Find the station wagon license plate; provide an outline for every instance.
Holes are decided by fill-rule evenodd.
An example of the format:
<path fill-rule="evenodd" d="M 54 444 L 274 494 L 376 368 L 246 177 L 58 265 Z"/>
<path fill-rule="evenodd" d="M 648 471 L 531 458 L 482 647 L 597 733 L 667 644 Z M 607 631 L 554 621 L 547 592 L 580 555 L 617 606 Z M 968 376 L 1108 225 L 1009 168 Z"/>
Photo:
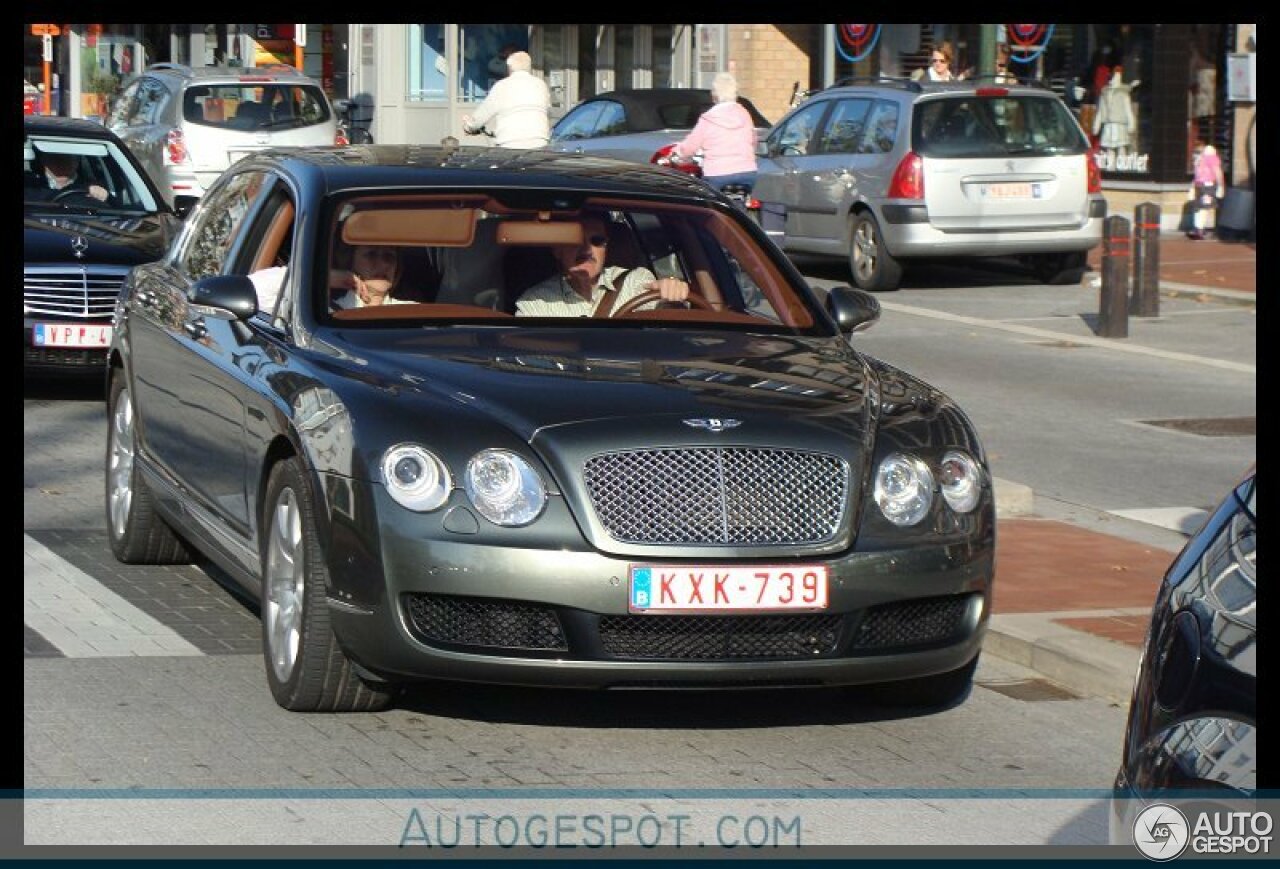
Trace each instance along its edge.
<path fill-rule="evenodd" d="M 755 565 L 742 567 L 706 565 L 663 566 L 655 565 L 633 565 L 630 569 L 629 611 L 634 612 L 782 611 L 826 609 L 828 605 L 828 575 L 826 566 Z"/>
<path fill-rule="evenodd" d="M 1042 185 L 1038 183 L 997 183 L 983 185 L 983 196 L 987 198 L 1004 199 L 1038 199 L 1042 197 Z"/>
<path fill-rule="evenodd" d="M 107 349 L 112 337 L 112 325 L 66 323 L 35 323 L 32 338 L 34 346 L 66 347 L 71 348 L 96 348 Z"/>

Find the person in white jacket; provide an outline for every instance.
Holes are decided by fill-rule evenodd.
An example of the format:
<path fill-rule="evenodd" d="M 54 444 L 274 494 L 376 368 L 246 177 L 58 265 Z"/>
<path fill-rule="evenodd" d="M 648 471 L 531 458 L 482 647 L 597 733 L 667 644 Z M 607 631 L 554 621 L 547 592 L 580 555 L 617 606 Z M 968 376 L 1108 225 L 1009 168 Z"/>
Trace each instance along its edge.
<path fill-rule="evenodd" d="M 487 128 L 498 147 L 526 149 L 544 147 L 549 143 L 550 127 L 550 93 L 546 83 L 532 74 L 532 61 L 528 52 L 518 51 L 509 55 L 506 62 L 510 74 L 495 84 L 473 115 L 464 115 L 462 119 L 464 131 L 469 134 L 477 133 Z"/>

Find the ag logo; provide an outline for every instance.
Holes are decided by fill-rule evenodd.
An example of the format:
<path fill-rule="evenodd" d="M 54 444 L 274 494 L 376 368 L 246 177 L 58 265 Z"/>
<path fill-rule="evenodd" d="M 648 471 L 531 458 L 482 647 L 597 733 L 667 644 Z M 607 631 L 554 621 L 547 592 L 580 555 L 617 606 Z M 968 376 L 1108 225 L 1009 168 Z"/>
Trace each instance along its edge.
<path fill-rule="evenodd" d="M 1180 856 L 1188 845 L 1190 829 L 1186 817 L 1175 807 L 1163 804 L 1155 804 L 1142 811 L 1135 820 L 1132 833 L 1135 846 L 1145 856 L 1156 861 L 1168 861 Z"/>

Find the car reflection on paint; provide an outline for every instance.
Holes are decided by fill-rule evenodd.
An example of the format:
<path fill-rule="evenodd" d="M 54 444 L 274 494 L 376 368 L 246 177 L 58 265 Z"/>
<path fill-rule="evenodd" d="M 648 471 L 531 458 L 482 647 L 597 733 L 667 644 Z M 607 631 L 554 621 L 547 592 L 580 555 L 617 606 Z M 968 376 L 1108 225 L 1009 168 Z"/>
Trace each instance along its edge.
<path fill-rule="evenodd" d="M 936 388 L 856 350 L 849 339 L 880 316 L 873 296 L 836 287 L 821 301 L 757 225 L 699 180 L 621 161 L 549 152 L 371 146 L 269 152 L 240 160 L 208 191 L 164 259 L 130 273 L 111 350 L 106 485 L 109 540 L 118 559 L 135 564 L 210 558 L 261 602 L 266 680 L 277 703 L 291 710 L 368 710 L 389 704 L 402 684 L 436 679 L 589 689 L 882 685 L 881 699 L 932 708 L 965 698 L 990 614 L 995 526 L 992 484 L 981 442 L 964 412 Z M 553 252 L 591 259 L 606 249 L 611 283 L 635 293 L 593 316 L 516 316 L 518 300 L 532 287 L 565 289 Z M 343 279 L 353 245 L 397 248 L 394 305 L 340 307 L 329 285 Z M 690 288 L 686 305 L 660 305 L 648 277 L 678 279 Z"/>

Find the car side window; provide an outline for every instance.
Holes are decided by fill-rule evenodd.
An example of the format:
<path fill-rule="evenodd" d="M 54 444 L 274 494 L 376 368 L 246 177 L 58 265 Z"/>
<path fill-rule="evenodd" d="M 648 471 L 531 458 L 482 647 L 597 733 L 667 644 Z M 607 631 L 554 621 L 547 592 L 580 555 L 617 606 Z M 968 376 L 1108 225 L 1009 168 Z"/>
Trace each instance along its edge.
<path fill-rule="evenodd" d="M 864 123 L 871 104 L 870 99 L 845 99 L 836 102 L 823 128 L 817 148 L 817 153 L 853 153 L 863 138 Z"/>
<path fill-rule="evenodd" d="M 178 256 L 177 265 L 194 280 L 222 273 L 232 248 L 244 221 L 263 186 L 267 175 L 259 171 L 246 171 L 226 179 L 222 186 L 207 194 L 198 211 L 191 219 L 193 223 L 187 230 L 185 250 Z"/>
<path fill-rule="evenodd" d="M 553 138 L 557 140 L 567 140 L 587 138 L 593 135 L 597 120 L 604 107 L 602 103 L 596 102 L 578 107 L 565 116 L 557 125 Z"/>
<path fill-rule="evenodd" d="M 137 92 L 137 106 L 130 123 L 154 124 L 158 122 L 159 114 L 168 95 L 167 89 L 157 81 L 147 79 L 142 81 Z"/>
<path fill-rule="evenodd" d="M 594 134 L 599 136 L 620 134 L 628 131 L 626 112 L 621 104 L 610 102 L 603 102 L 604 107 L 596 122 Z"/>
<path fill-rule="evenodd" d="M 286 187 L 277 183 L 245 234 L 245 241 L 230 272 L 249 276 L 257 289 L 259 314 L 270 318 L 277 308 L 286 304 L 283 300 L 293 245 L 296 209 Z"/>
<path fill-rule="evenodd" d="M 867 121 L 862 139 L 858 146 L 857 153 L 867 154 L 884 153 L 892 150 L 897 134 L 899 115 L 899 106 L 891 101 L 882 100 L 876 102 Z"/>
<path fill-rule="evenodd" d="M 775 134 L 770 136 L 770 153 L 785 156 L 797 156 L 807 154 L 814 133 L 828 105 L 828 101 L 821 101 L 802 108 L 782 125 Z"/>

